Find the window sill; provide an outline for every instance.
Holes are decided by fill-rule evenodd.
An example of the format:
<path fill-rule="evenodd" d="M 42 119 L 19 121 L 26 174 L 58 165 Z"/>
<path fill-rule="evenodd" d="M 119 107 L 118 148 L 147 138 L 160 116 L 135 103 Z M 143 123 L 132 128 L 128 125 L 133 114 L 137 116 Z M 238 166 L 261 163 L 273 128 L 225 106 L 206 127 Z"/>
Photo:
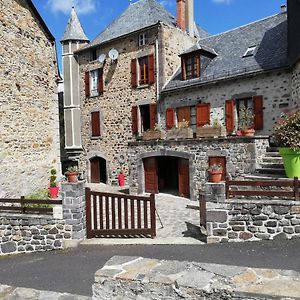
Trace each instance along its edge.
<path fill-rule="evenodd" d="M 102 139 L 102 136 L 91 136 L 90 139 L 93 140 L 98 140 Z"/>
<path fill-rule="evenodd" d="M 139 85 L 138 84 L 137 89 L 142 89 L 150 87 L 150 85 L 148 84 L 141 84 L 143 85 Z"/>

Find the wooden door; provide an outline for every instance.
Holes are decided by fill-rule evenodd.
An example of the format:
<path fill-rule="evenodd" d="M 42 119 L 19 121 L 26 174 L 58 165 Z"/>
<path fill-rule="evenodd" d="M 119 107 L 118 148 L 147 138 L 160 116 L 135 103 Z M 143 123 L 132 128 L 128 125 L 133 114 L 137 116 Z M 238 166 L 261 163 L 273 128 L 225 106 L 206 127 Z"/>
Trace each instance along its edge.
<path fill-rule="evenodd" d="M 91 169 L 91 183 L 100 183 L 100 163 L 98 159 L 93 159 L 90 161 Z"/>
<path fill-rule="evenodd" d="M 224 181 L 226 180 L 226 158 L 223 156 L 218 156 L 214 157 L 209 157 L 209 166 L 213 165 L 214 164 L 219 164 L 221 165 L 223 169 L 222 178 L 221 180 Z"/>
<path fill-rule="evenodd" d="M 158 184 L 157 165 L 157 158 L 155 157 L 152 157 L 144 159 L 144 164 L 145 184 L 145 192 L 152 193 L 158 193 Z"/>
<path fill-rule="evenodd" d="M 185 159 L 179 159 L 178 162 L 178 175 L 179 195 L 183 197 L 188 198 L 190 197 L 190 189 L 189 170 L 189 160 Z"/>

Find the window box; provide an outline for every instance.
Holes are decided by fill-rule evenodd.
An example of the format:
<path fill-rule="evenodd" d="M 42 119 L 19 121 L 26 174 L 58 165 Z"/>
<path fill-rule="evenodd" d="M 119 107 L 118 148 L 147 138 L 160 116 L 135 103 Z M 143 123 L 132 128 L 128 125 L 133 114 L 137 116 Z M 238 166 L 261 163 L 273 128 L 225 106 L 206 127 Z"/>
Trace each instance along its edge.
<path fill-rule="evenodd" d="M 143 140 L 156 140 L 165 139 L 165 132 L 156 130 L 157 131 L 153 130 L 148 130 L 150 131 L 143 132 Z"/>
<path fill-rule="evenodd" d="M 169 130 L 167 130 L 166 135 L 166 139 L 170 140 L 171 139 L 189 139 L 193 138 L 193 132 L 192 128 L 188 127 L 189 128 L 173 128 Z"/>
<path fill-rule="evenodd" d="M 226 135 L 226 128 L 222 126 L 220 127 L 198 127 L 196 132 L 196 136 L 199 137 L 225 137 Z"/>

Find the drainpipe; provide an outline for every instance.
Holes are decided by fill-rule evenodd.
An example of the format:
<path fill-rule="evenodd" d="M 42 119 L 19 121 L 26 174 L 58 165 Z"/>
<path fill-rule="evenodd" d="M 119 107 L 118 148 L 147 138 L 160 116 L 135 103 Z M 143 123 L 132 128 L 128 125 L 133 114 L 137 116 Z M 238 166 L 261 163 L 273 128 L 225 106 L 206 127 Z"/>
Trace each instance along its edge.
<path fill-rule="evenodd" d="M 156 59 L 156 82 L 157 102 L 159 101 L 159 87 L 160 89 L 159 82 L 159 74 L 160 76 L 159 69 L 159 51 L 158 47 L 159 47 L 158 39 L 157 37 L 155 43 Z"/>

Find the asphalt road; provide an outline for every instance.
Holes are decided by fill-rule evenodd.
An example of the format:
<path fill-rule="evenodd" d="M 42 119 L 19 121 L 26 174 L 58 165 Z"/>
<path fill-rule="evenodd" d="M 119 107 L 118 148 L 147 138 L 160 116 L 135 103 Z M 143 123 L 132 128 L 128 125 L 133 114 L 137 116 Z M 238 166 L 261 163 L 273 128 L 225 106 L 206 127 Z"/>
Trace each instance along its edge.
<path fill-rule="evenodd" d="M 0 283 L 15 286 L 70 293 L 91 296 L 92 292 L 91 288 L 94 277 L 94 273 L 104 265 L 107 260 L 116 255 L 127 256 L 140 256 L 152 258 L 193 261 L 233 265 L 263 268 L 286 269 L 294 270 L 300 272 L 300 240 L 294 240 L 290 241 L 272 241 L 245 243 L 238 243 L 206 245 L 169 245 L 145 246 L 141 245 L 135 246 L 80 246 L 76 249 L 52 252 L 20 255 L 2 258 L 0 258 Z"/>

